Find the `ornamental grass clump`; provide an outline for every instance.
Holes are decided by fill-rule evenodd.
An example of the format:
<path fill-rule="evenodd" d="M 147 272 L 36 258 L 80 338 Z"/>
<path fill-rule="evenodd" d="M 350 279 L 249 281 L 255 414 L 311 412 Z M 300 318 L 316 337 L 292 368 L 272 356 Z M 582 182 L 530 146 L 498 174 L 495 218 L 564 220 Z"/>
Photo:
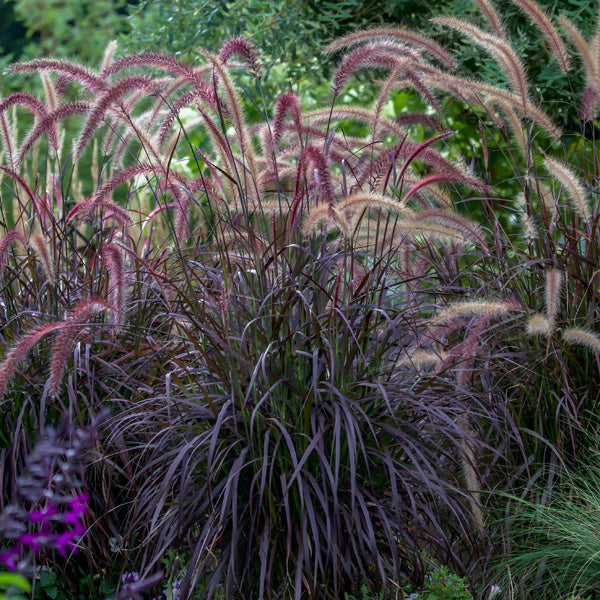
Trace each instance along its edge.
<path fill-rule="evenodd" d="M 457 265 L 477 251 L 488 252 L 484 229 L 455 209 L 447 185 L 487 192 L 490 188 L 461 162 L 446 157 L 442 146 L 454 135 L 441 124 L 441 114 L 408 114 L 392 119 L 383 108 L 397 86 L 411 85 L 434 110 L 441 106 L 422 80 L 424 74 L 449 61 L 441 46 L 405 31 L 389 39 L 376 33 L 343 42 L 351 48 L 334 78 L 334 100 L 359 70 L 375 68 L 387 76 L 373 108 L 337 105 L 306 112 L 295 94 L 282 94 L 272 110 L 261 105 L 261 120 L 251 120 L 235 81 L 241 70 L 261 84 L 260 60 L 248 41 L 231 40 L 216 54 L 203 53 L 196 67 L 153 51 L 117 58 L 111 45 L 98 71 L 68 61 L 45 58 L 12 65 L 10 72 L 42 75 L 45 99 L 10 95 L 1 106 L 4 158 L 2 307 L 4 355 L 0 370 L 6 430 L 1 433 L 14 453 L 24 451 L 8 428 L 27 433 L 67 409 L 82 419 L 108 402 L 114 409 L 102 459 L 93 468 L 95 520 L 87 559 L 91 572 L 128 565 L 147 575 L 175 548 L 190 561 L 181 588 L 183 598 L 199 592 L 262 597 L 336 598 L 368 581 L 374 589 L 389 589 L 400 580 L 424 576 L 422 550 L 464 572 L 477 543 L 482 517 L 464 487 L 465 448 L 478 446 L 474 425 L 488 408 L 446 395 L 446 380 L 415 390 L 413 376 L 397 368 L 403 348 L 413 341 L 412 324 L 429 312 L 430 295 L 415 292 L 435 285 L 424 256 L 441 253 Z M 468 480 L 478 479 L 474 460 Z"/>
<path fill-rule="evenodd" d="M 487 26 L 441 16 L 435 22 L 460 33 L 488 53 L 504 77 L 493 83 L 454 73 L 454 60 L 440 44 L 405 29 L 383 28 L 351 33 L 326 49 L 341 56 L 333 79 L 331 104 L 307 111 L 295 93 L 282 94 L 271 108 L 262 102 L 260 56 L 248 41 L 232 39 L 216 54 L 201 52 L 195 66 L 154 51 L 118 57 L 112 44 L 98 70 L 48 57 L 11 65 L 10 72 L 41 75 L 45 98 L 16 93 L 0 102 L 0 137 L 4 154 L 0 262 L 0 288 L 3 355 L 0 366 L 3 460 L 24 453 L 23 436 L 67 410 L 82 421 L 108 403 L 115 409 L 103 445 L 103 460 L 93 467 L 95 525 L 90 536 L 89 570 L 126 569 L 148 575 L 174 549 L 187 560 L 181 596 L 339 598 L 366 583 L 376 592 L 423 578 L 425 555 L 464 574 L 483 550 L 495 505 L 486 506 L 486 488 L 526 489 L 556 447 L 576 457 L 579 426 L 598 400 L 594 385 L 598 301 L 595 282 L 599 242 L 594 139 L 562 153 L 555 144 L 562 134 L 545 109 L 491 2 L 477 1 Z M 488 152 L 486 135 L 510 150 L 517 199 L 496 216 L 498 182 L 452 153 L 455 132 L 444 124 L 444 102 L 448 94 L 465 103 L 481 122 L 482 147 Z M 551 18 L 529 0 L 514 1 L 535 24 L 564 71 L 572 61 Z M 376 76 L 380 90 L 371 108 L 339 103 L 357 73 Z M 390 115 L 389 99 L 406 87 L 427 107 L 422 113 Z M 252 107 L 235 82 L 250 79 L 259 93 Z M 575 28 L 566 29 L 580 51 Z"/>

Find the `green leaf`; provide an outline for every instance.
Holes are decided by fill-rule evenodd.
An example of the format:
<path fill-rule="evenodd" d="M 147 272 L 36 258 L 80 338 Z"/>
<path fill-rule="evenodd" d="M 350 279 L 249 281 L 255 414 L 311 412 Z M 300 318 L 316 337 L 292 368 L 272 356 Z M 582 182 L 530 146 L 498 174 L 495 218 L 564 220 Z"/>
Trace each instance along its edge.
<path fill-rule="evenodd" d="M 28 592 L 31 590 L 31 586 L 29 582 L 26 578 L 21 575 L 12 573 L 0 573 L 0 586 L 4 588 L 13 587 L 17 588 L 23 591 Z"/>

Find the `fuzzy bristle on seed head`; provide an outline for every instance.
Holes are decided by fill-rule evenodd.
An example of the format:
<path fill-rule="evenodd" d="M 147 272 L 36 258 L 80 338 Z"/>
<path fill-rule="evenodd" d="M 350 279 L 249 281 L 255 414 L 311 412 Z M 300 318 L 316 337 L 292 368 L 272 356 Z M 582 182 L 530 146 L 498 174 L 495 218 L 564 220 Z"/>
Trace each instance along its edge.
<path fill-rule="evenodd" d="M 436 353 L 428 351 L 421 350 L 417 351 L 414 351 L 408 354 L 396 363 L 396 367 L 412 367 L 418 369 L 436 366 L 441 362 L 446 359 L 447 355 L 446 353 Z"/>
<path fill-rule="evenodd" d="M 4 235 L 0 240 L 0 274 L 1 274 L 8 255 L 9 246 L 14 242 L 19 241 L 23 246 L 27 246 L 26 245 L 25 239 L 22 233 L 16 230 L 11 230 Z"/>
<path fill-rule="evenodd" d="M 460 302 L 454 303 L 429 321 L 429 325 L 436 326 L 448 324 L 458 320 L 480 316 L 484 316 L 490 318 L 498 318 L 506 315 L 511 311 L 518 309 L 515 303 L 504 301 L 471 301 L 469 302 Z"/>
<path fill-rule="evenodd" d="M 563 340 L 570 344 L 583 346 L 595 352 L 600 352 L 600 337 L 598 334 L 579 328 L 570 328 L 563 331 Z"/>
<path fill-rule="evenodd" d="M 21 337 L 14 347 L 12 347 L 0 365 L 0 402 L 7 391 L 8 383 L 15 373 L 19 364 L 23 361 L 31 349 L 46 335 L 59 329 L 61 324 L 55 323 L 45 325 Z"/>
<path fill-rule="evenodd" d="M 527 324 L 527 331 L 528 335 L 533 336 L 548 336 L 551 330 L 550 324 L 547 318 L 543 314 L 535 313 L 529 320 Z"/>
<path fill-rule="evenodd" d="M 545 289 L 546 315 L 551 329 L 553 329 L 556 316 L 558 312 L 560 304 L 560 295 L 563 278 L 563 272 L 557 269 L 550 269 L 546 271 L 545 278 Z"/>
<path fill-rule="evenodd" d="M 37 232 L 31 235 L 29 241 L 29 245 L 34 250 L 41 262 L 45 274 L 48 281 L 51 285 L 54 285 L 56 279 L 54 265 L 50 252 L 50 247 L 47 239 L 41 233 Z"/>
<path fill-rule="evenodd" d="M 477 5 L 496 36 L 500 38 L 505 38 L 505 31 L 500 17 L 495 8 L 486 0 L 474 0 L 475 4 Z"/>
<path fill-rule="evenodd" d="M 248 40 L 241 38 L 233 38 L 226 42 L 221 48 L 219 52 L 218 57 L 225 65 L 233 55 L 239 55 L 248 65 L 252 73 L 258 79 L 262 78 L 262 67 L 257 53 L 254 47 Z"/>
<path fill-rule="evenodd" d="M 87 327 L 92 316 L 101 312 L 115 312 L 116 309 L 112 305 L 100 298 L 93 298 L 88 300 L 80 302 L 69 314 L 68 318 L 62 323 L 56 324 L 59 328 L 59 333 L 53 346 L 51 363 L 50 368 L 50 382 L 49 382 L 50 394 L 54 397 L 58 397 L 69 356 L 69 351 L 72 346 L 74 340 L 81 335 L 83 330 Z"/>
<path fill-rule="evenodd" d="M 509 43 L 504 39 L 488 33 L 465 21 L 450 17 L 431 18 L 432 22 L 448 26 L 462 33 L 481 47 L 496 60 L 504 72 L 514 93 L 518 96 L 520 105 L 524 107 L 529 103 L 528 85 L 525 67 Z"/>
<path fill-rule="evenodd" d="M 572 202 L 574 209 L 578 215 L 588 223 L 591 218 L 588 196 L 583 185 L 568 165 L 558 160 L 546 156 L 544 160 L 544 164 L 548 172 L 561 183 L 565 192 Z"/>
<path fill-rule="evenodd" d="M 432 39 L 407 29 L 394 27 L 382 27 L 353 32 L 333 42 L 324 49 L 324 54 L 332 53 L 342 49 L 349 48 L 364 43 L 374 42 L 380 40 L 386 40 L 399 42 L 407 44 L 417 49 L 421 49 L 437 59 L 448 67 L 452 69 L 456 68 L 456 63 L 445 49 Z"/>
<path fill-rule="evenodd" d="M 513 4 L 517 5 L 521 10 L 527 14 L 538 28 L 546 40 L 551 53 L 557 60 L 561 70 L 564 74 L 568 74 L 570 70 L 570 62 L 568 54 L 564 44 L 556 28 L 549 17 L 541 8 L 537 3 L 532 0 L 512 0 Z"/>

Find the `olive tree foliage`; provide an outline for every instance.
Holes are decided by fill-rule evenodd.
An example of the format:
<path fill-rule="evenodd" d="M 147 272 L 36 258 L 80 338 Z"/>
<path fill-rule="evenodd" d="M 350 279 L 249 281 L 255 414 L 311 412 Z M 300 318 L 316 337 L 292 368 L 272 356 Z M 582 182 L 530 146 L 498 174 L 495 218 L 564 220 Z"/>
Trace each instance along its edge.
<path fill-rule="evenodd" d="M 400 6 L 413 3 L 400 0 L 217 0 L 194 2 L 187 0 L 142 0 L 138 8 L 130 18 L 131 34 L 127 36 L 126 42 L 130 52 L 154 47 L 188 60 L 194 58 L 198 47 L 214 52 L 229 38 L 238 36 L 247 37 L 260 49 L 267 67 L 280 60 L 286 64 L 292 75 L 311 73 L 327 78 L 330 66 L 319 53 L 322 46 L 337 37 L 353 29 L 388 22 Z"/>
<path fill-rule="evenodd" d="M 467 42 L 459 35 L 430 22 L 429 18 L 444 15 L 468 20 L 485 28 L 484 19 L 474 0 L 441 0 L 434 5 L 427 0 L 217 0 L 194 2 L 187 0 L 141 0 L 128 19 L 132 30 L 122 40 L 130 52 L 152 48 L 175 54 L 186 60 L 193 60 L 199 47 L 215 52 L 227 38 L 239 36 L 248 37 L 260 51 L 268 70 L 278 60 L 287 65 L 287 73 L 297 82 L 299 76 L 310 74 L 312 82 L 328 80 L 337 57 L 324 57 L 320 52 L 323 46 L 337 37 L 355 29 L 381 25 L 401 25 L 432 35 L 452 49 L 461 71 L 495 82 L 502 76 L 494 61 L 483 59 L 480 48 Z M 536 83 L 538 96 L 551 105 L 554 118 L 562 125 L 577 121 L 575 112 L 568 104 L 565 90 L 569 89 L 557 64 L 551 60 L 535 26 L 511 0 L 492 0 L 502 18 L 517 52 L 527 66 L 530 80 Z M 538 0 L 548 14 L 555 15 L 559 9 L 587 35 L 594 26 L 596 3 L 588 0 Z M 576 71 L 568 74 L 571 84 L 578 85 L 582 80 Z"/>
<path fill-rule="evenodd" d="M 129 29 L 129 24 L 125 17 L 127 13 L 127 0 L 0 0 L 0 9 L 5 27 L 0 30 L 0 46 L 4 55 L 8 54 L 14 57 L 37 57 L 41 55 L 73 58 L 82 63 L 89 64 L 97 64 L 101 59 L 107 44 Z M 20 37 L 14 39 L 15 31 L 20 32 Z"/>

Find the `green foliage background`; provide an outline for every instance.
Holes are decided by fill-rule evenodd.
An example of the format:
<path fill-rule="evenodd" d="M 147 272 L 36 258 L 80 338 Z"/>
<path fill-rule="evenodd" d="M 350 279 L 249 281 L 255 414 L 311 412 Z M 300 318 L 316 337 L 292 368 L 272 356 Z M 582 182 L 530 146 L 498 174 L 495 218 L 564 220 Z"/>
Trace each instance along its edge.
<path fill-rule="evenodd" d="M 177 55 L 184 60 L 193 62 L 199 47 L 215 52 L 229 37 L 242 36 L 251 39 L 260 52 L 267 68 L 265 79 L 276 94 L 286 87 L 309 87 L 316 102 L 322 105 L 329 92 L 327 82 L 337 59 L 321 55 L 322 47 L 337 37 L 356 29 L 381 25 L 403 25 L 434 36 L 452 49 L 462 71 L 496 82 L 501 76 L 493 61 L 482 59 L 481 49 L 467 42 L 457 34 L 429 22 L 430 17 L 444 15 L 465 19 L 484 26 L 482 18 L 473 0 L 443 0 L 437 3 L 433 16 L 431 3 L 424 0 L 216 0 L 195 2 L 188 0 L 51 0 L 0 0 L 0 51 L 4 65 L 11 60 L 44 55 L 66 57 L 88 64 L 98 64 L 108 41 L 118 38 L 121 52 L 133 52 L 151 49 Z M 527 65 L 534 94 L 543 99 L 560 125 L 569 129 L 576 128 L 576 113 L 570 102 L 570 89 L 581 89 L 581 77 L 575 72 L 569 74 L 569 86 L 529 20 L 510 0 L 498 0 L 494 3 L 503 18 L 519 54 Z M 561 10 L 589 36 L 594 25 L 595 4 L 585 0 L 541 0 L 540 4 L 551 14 Z M 362 87 L 355 94 L 354 102 L 368 104 L 372 98 Z M 470 122 L 467 127 L 474 129 L 465 141 L 479 138 L 477 123 Z M 456 106 L 456 120 L 462 122 L 462 111 Z"/>

